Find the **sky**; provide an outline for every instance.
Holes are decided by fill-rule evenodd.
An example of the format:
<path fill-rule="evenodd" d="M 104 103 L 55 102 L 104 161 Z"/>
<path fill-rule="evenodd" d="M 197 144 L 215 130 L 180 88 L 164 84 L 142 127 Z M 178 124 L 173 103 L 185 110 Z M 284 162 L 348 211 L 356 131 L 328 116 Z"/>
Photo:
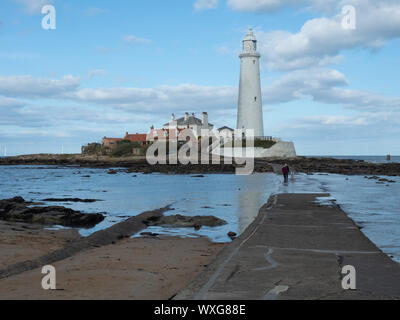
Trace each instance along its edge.
<path fill-rule="evenodd" d="M 225 125 L 234 128 L 236 124 L 241 42 L 248 28 L 252 27 L 257 37 L 260 55 L 265 134 L 294 142 L 299 155 L 400 155 L 400 0 L 156 0 L 138 1 L 84 0 L 0 0 L 0 157 L 7 149 L 7 155 L 38 153 L 78 153 L 82 145 L 91 142 L 100 142 L 103 137 L 123 137 L 126 133 L 147 133 L 151 126 L 160 127 L 170 119 L 172 113 L 179 117 L 186 112 L 200 114 L 204 111 L 209 112 L 209 121 L 219 128 Z M 42 28 L 42 7 L 46 5 L 53 5 L 56 11 L 55 30 Z M 345 28 L 342 22 L 346 14 L 341 11 L 346 5 L 355 8 L 355 28 Z"/>

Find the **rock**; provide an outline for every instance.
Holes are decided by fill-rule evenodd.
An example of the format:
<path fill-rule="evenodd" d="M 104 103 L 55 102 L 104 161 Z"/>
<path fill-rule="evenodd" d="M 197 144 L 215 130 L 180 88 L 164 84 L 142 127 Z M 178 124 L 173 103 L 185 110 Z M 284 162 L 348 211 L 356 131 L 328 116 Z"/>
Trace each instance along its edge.
<path fill-rule="evenodd" d="M 192 176 L 192 178 L 203 178 L 206 176 L 202 175 L 196 175 Z"/>
<path fill-rule="evenodd" d="M 74 202 L 91 203 L 100 201 L 104 201 L 103 200 L 93 199 L 89 199 L 71 198 L 47 198 L 40 201 L 49 202 Z"/>
<path fill-rule="evenodd" d="M 0 200 L 0 220 L 15 222 L 37 223 L 47 225 L 59 225 L 69 227 L 79 227 L 90 228 L 104 220 L 104 216 L 101 214 L 88 214 L 84 213 L 60 206 L 40 207 L 27 207 L 30 203 L 25 201 L 22 197 L 16 197 L 11 199 Z"/>
<path fill-rule="evenodd" d="M 382 178 L 377 181 L 382 182 L 393 183 L 397 182 L 395 181 L 384 178 Z"/>
<path fill-rule="evenodd" d="M 231 231 L 230 233 L 229 231 L 227 235 L 233 240 L 237 237 L 237 234 L 236 233 Z"/>
<path fill-rule="evenodd" d="M 117 171 L 112 169 L 108 171 L 107 174 L 112 175 L 118 174 L 117 173 Z"/>
<path fill-rule="evenodd" d="M 3 201 L 8 201 L 14 203 L 25 203 L 25 200 L 21 197 L 17 196 L 19 197 L 10 198 L 12 199 L 5 200 Z M 0 210 L 1 208 L 1 201 L 0 203 Z"/>
<path fill-rule="evenodd" d="M 236 164 L 223 164 L 223 158 L 220 165 L 214 164 L 189 165 L 173 164 L 165 164 L 149 165 L 145 159 L 137 160 L 129 160 L 128 158 L 121 160 L 117 160 L 111 157 L 104 157 L 97 159 L 80 155 L 62 155 L 48 154 L 46 155 L 27 155 L 14 157 L 0 158 L 0 165 L 47 165 L 65 166 L 97 168 L 129 168 L 127 172 L 138 173 L 145 172 L 149 174 L 153 173 L 203 175 L 217 173 L 235 173 L 236 168 L 241 165 Z M 257 159 L 255 163 L 255 172 L 274 172 L 273 165 L 282 165 L 286 163 L 300 173 L 315 173 L 353 175 L 400 176 L 400 163 L 372 163 L 347 159 L 320 158 L 314 157 L 299 157 L 292 159 Z M 84 174 L 78 167 L 76 174 Z"/>
<path fill-rule="evenodd" d="M 155 217 L 143 222 L 149 226 L 163 226 L 179 228 L 194 228 L 197 230 L 204 226 L 211 227 L 221 226 L 227 224 L 227 222 L 223 220 L 213 216 L 195 216 L 191 217 L 189 216 L 175 215 L 167 216 Z"/>
<path fill-rule="evenodd" d="M 143 232 L 139 235 L 143 236 L 156 237 L 160 235 L 156 233 L 147 232 Z"/>

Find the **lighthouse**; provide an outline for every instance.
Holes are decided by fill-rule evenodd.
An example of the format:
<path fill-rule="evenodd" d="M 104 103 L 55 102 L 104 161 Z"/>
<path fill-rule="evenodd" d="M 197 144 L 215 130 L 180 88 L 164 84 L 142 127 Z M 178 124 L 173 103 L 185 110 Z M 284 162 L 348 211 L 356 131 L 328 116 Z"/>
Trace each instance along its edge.
<path fill-rule="evenodd" d="M 262 102 L 260 72 L 260 68 L 259 63 L 260 55 L 257 51 L 257 41 L 251 27 L 242 42 L 243 44 L 242 52 L 239 56 L 241 60 L 238 109 L 237 122 L 237 129 L 253 129 L 255 137 L 264 137 Z"/>

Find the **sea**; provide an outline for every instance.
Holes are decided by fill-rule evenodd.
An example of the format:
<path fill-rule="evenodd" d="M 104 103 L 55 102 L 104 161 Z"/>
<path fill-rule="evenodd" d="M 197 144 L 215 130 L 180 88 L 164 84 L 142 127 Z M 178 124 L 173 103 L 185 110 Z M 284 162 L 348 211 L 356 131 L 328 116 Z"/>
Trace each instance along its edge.
<path fill-rule="evenodd" d="M 104 213 L 105 220 L 92 229 L 79 229 L 81 236 L 87 236 L 95 232 L 106 228 L 142 212 L 170 205 L 174 209 L 164 214 L 169 215 L 181 214 L 189 216 L 204 215 L 212 215 L 227 221 L 227 225 L 216 227 L 203 227 L 197 231 L 192 228 L 175 228 L 151 227 L 142 231 L 181 237 L 194 237 L 205 236 L 216 242 L 229 242 L 228 232 L 242 233 L 257 216 L 260 208 L 266 203 L 271 195 L 281 193 L 330 193 L 332 197 L 321 202 L 328 204 L 327 200 L 336 202 L 360 226 L 363 233 L 395 261 L 400 262 L 400 185 L 400 177 L 391 177 L 379 176 L 395 181 L 395 183 L 379 183 L 373 179 L 368 179 L 364 176 L 351 176 L 319 173 L 312 175 L 298 174 L 287 184 L 283 184 L 282 177 L 273 173 L 258 173 L 248 176 L 241 176 L 229 174 L 206 174 L 202 177 L 191 175 L 145 174 L 136 174 L 121 172 L 115 175 L 107 175 L 108 169 L 98 169 L 74 167 L 44 166 L 0 166 L 0 199 L 22 196 L 26 201 L 41 202 L 45 205 L 61 205 L 88 213 Z M 91 203 L 59 203 L 43 202 L 47 198 L 68 198 L 97 199 L 101 201 Z M 386 157 L 354 157 L 353 159 L 381 163 L 386 162 Z M 392 157 L 392 161 L 400 163 L 400 157 Z M 60 226 L 52 226 L 51 229 L 60 229 Z"/>

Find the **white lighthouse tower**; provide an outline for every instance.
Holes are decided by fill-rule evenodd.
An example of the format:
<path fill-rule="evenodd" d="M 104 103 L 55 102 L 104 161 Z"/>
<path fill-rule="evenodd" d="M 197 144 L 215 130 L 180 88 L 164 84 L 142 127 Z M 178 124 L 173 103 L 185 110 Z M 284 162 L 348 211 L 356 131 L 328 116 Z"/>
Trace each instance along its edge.
<path fill-rule="evenodd" d="M 240 55 L 241 63 L 239 93 L 238 110 L 237 129 L 253 129 L 254 131 L 255 137 L 264 137 L 262 102 L 259 61 L 260 55 L 257 51 L 257 42 L 251 27 L 243 40 L 243 51 Z"/>

